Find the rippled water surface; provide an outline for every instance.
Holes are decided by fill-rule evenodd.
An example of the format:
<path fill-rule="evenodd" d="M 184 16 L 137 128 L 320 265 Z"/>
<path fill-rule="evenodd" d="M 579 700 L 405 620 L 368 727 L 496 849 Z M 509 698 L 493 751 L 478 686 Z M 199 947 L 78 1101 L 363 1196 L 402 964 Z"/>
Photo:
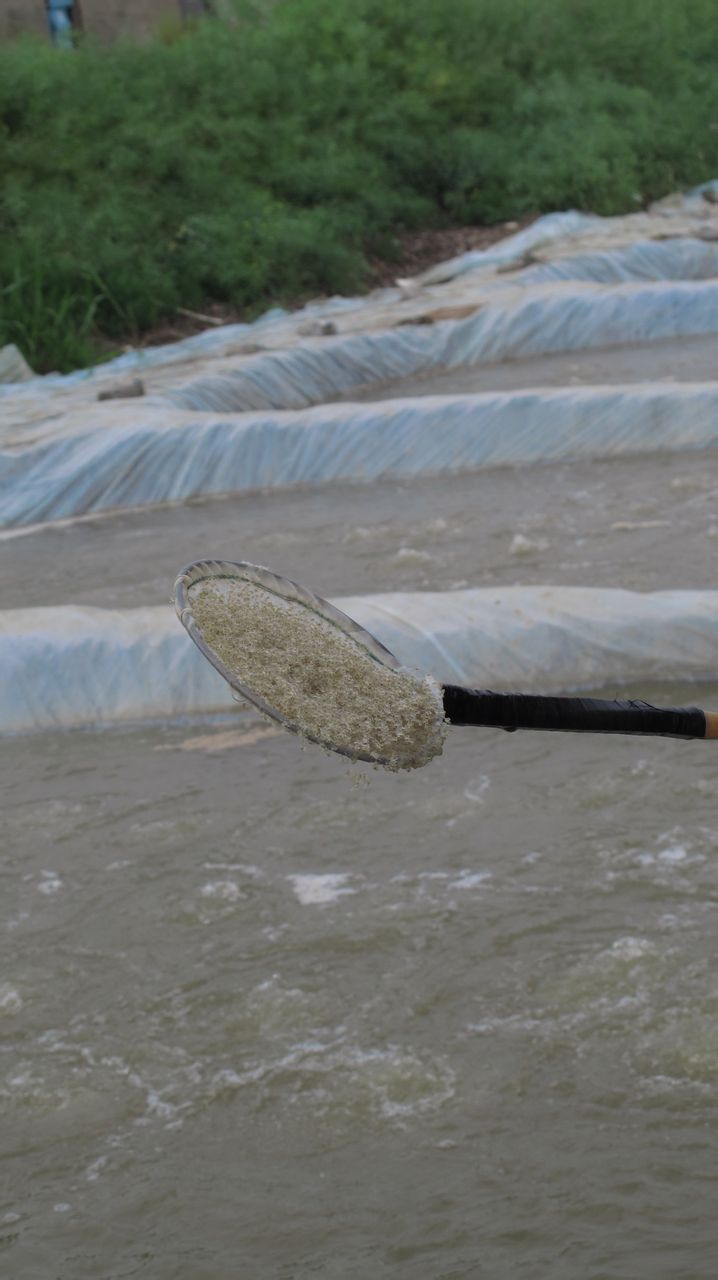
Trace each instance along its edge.
<path fill-rule="evenodd" d="M 344 764 L 268 729 L 246 711 L 220 721 L 90 734 L 49 735 L 0 744 L 5 846 L 0 994 L 4 1177 L 0 1218 L 5 1276 L 61 1280 L 234 1280 L 239 1277 L 426 1278 L 713 1278 L 716 1270 L 718 1064 L 716 755 L 710 744 L 453 730 L 443 758 L 415 776 L 369 773 L 361 786 Z M 692 697 L 679 689 L 640 691 L 666 700 Z M 703 705 L 718 705 L 718 689 L 700 690 Z"/>

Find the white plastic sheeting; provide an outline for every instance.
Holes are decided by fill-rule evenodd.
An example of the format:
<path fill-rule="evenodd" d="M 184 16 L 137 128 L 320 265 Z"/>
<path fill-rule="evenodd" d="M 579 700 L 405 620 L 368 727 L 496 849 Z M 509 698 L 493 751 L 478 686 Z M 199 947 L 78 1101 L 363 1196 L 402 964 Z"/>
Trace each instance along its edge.
<path fill-rule="evenodd" d="M 249 414 L 221 417 L 183 413 L 170 420 L 159 405 L 139 405 L 125 425 L 107 426 L 102 430 L 77 422 L 33 447 L 7 452 L 0 475 L 0 511 L 5 525 L 43 521 L 114 508 L 184 500 L 196 496 L 329 481 L 368 481 L 384 476 L 437 475 L 474 468 L 572 458 L 629 455 L 664 449 L 692 449 L 718 444 L 718 383 L 564 389 L 390 400 L 378 403 L 329 405 L 298 413 Z"/>
<path fill-rule="evenodd" d="M 495 689 L 560 692 L 645 681 L 698 681 L 718 678 L 718 591 L 669 591 L 641 593 L 618 589 L 513 586 L 433 593 L 392 593 L 370 597 L 346 598 L 338 603 L 407 664 L 429 672 L 442 681 Z"/>
<path fill-rule="evenodd" d="M 515 305 L 497 303 L 462 322 L 448 326 L 442 364 L 449 369 L 565 351 L 589 350 L 608 346 L 652 342 L 691 335 L 718 333 L 718 282 L 680 283 L 626 285 L 607 288 L 600 286 L 543 286 Z"/>
<path fill-rule="evenodd" d="M 588 251 L 526 267 L 520 274 L 520 283 L 524 286 L 559 281 L 581 281 L 603 284 L 681 280 L 706 280 L 718 276 L 718 242 L 703 242 L 690 239 L 677 239 L 666 241 L 641 241 L 623 248 Z"/>
<path fill-rule="evenodd" d="M 170 605 L 121 611 L 82 607 L 33 608 L 0 613 L 0 668 L 4 672 L 0 693 L 0 733 L 123 722 L 131 719 L 174 716 L 225 707 L 231 701 L 226 684 L 183 633 Z"/>
<path fill-rule="evenodd" d="M 171 345 L 128 352 L 98 368 L 35 379 L 31 388 L 0 388 L 0 395 L 19 419 L 33 400 L 46 401 L 52 395 L 55 412 L 59 393 L 87 400 L 121 375 L 140 372 L 152 392 L 163 386 L 177 386 L 178 377 L 196 367 L 247 355 L 251 345 L 279 351 L 300 343 L 307 320 L 332 319 L 341 333 L 369 332 L 394 326 L 416 311 L 416 299 L 437 306 L 483 300 L 510 285 L 530 286 L 534 267 L 521 271 L 528 254 L 545 266 L 560 262 L 560 278 L 592 281 L 702 279 L 715 275 L 714 245 L 718 235 L 717 181 L 686 195 L 671 197 L 646 211 L 618 218 L 599 218 L 571 212 L 546 215 L 527 228 L 484 250 L 467 253 L 395 288 L 382 289 L 364 298 L 319 300 L 293 314 L 275 308 L 252 324 L 220 327 Z M 642 242 L 643 250 L 629 253 L 620 266 L 621 254 Z M 587 267 L 586 254 L 593 260 Z"/>
<path fill-rule="evenodd" d="M 164 393 L 164 400 L 178 408 L 227 412 L 266 408 L 301 408 L 381 384 L 440 369 L 456 369 L 553 353 L 718 333 L 718 282 L 617 285 L 611 288 L 589 284 L 547 284 L 532 289 L 505 291 L 464 320 L 446 320 L 434 325 L 403 325 L 395 329 L 329 338 L 280 351 L 257 355 L 235 368 L 230 365 Z"/>
<path fill-rule="evenodd" d="M 423 284 L 443 283 L 474 272 L 489 272 L 538 252 L 546 257 L 557 247 L 559 252 L 572 243 L 592 240 L 614 245 L 632 242 L 655 234 L 679 237 L 701 226 L 707 215 L 706 205 L 713 205 L 718 195 L 718 180 L 712 180 L 685 194 L 676 194 L 658 202 L 646 211 L 614 218 L 606 218 L 569 211 L 546 215 L 516 234 L 501 241 L 488 249 L 471 251 L 430 268 L 419 277 Z"/>
<path fill-rule="evenodd" d="M 598 282 L 614 278 L 605 262 L 596 266 L 597 274 L 585 275 L 582 250 L 614 255 L 624 246 L 669 236 L 666 252 L 654 254 L 635 276 L 629 265 L 621 279 L 700 279 L 715 274 L 711 258 L 702 253 L 701 237 L 714 236 L 717 220 L 718 179 L 685 193 L 672 196 L 639 213 L 609 219 L 570 211 L 547 214 L 528 227 L 484 250 L 471 251 L 427 270 L 412 282 L 425 298 L 450 302 L 444 284 L 451 282 L 461 288 L 475 286 L 478 275 L 482 283 L 502 281 L 498 273 L 513 264 L 519 266 L 529 253 L 545 261 L 576 253 L 576 273 L 565 263 L 561 279 L 589 279 Z M 379 328 L 386 311 L 407 312 L 402 302 L 405 290 L 388 288 L 362 298 L 333 298 L 310 303 L 299 312 L 289 313 L 280 308 L 271 309 L 253 323 L 222 326 L 172 344 L 128 351 L 99 367 L 35 379 L 30 397 L 73 388 L 93 392 L 126 373 L 146 375 L 152 371 L 207 360 L 222 359 L 250 343 L 282 348 L 296 338 L 298 329 L 309 319 L 333 318 L 341 328 Z M 683 251 L 672 248 L 681 237 L 696 246 Z M 20 388 L 0 388 L 0 399 L 16 395 Z M 684 265 L 676 276 L 676 252 L 682 252 Z M 519 270 L 510 280 L 521 280 Z"/>
<path fill-rule="evenodd" d="M 556 243 L 570 242 L 587 235 L 600 233 L 610 220 L 569 210 L 544 216 L 523 230 L 484 250 L 473 250 L 431 267 L 419 276 L 421 283 L 425 285 L 445 283 L 463 275 L 478 271 L 488 271 L 519 261 L 529 253 L 546 250 Z"/>
<path fill-rule="evenodd" d="M 603 247 L 601 238 L 584 252 L 566 254 L 566 245 L 551 237 L 552 259 L 543 248 L 539 265 L 520 268 L 522 258 L 518 248 L 528 232 L 501 242 L 494 251 L 463 255 L 457 262 L 467 262 L 467 269 L 458 273 L 452 288 L 429 289 L 417 282 L 413 300 L 402 298 L 401 290 L 383 289 L 367 298 L 337 298 L 311 305 L 292 315 L 276 308 L 252 324 L 224 325 L 171 344 L 126 353 L 98 367 L 67 374 L 32 378 L 32 385 L 0 386 L 0 414 L 4 412 L 21 420 L 24 412 L 34 401 L 41 410 L 51 397 L 54 406 L 62 392 L 75 394 L 83 402 L 125 374 L 141 374 L 169 387 L 198 366 L 216 367 L 219 362 L 251 358 L 253 347 L 281 350 L 298 342 L 313 351 L 327 344 L 302 344 L 299 331 L 309 318 L 332 318 L 341 332 L 356 334 L 399 321 L 406 324 L 423 307 L 490 301 L 512 289 L 557 282 L 583 282 L 597 284 L 708 280 L 718 277 L 718 242 L 691 238 L 640 241 L 623 246 Z M 480 258 L 485 268 L 480 280 L 458 278 L 471 274 L 470 262 Z M 534 226 L 565 227 L 564 215 L 549 215 Z M 492 269 L 513 264 L 520 264 L 508 275 L 496 276 Z M 603 225 L 604 220 L 571 215 L 587 226 Z M 419 337 L 419 351 L 433 349 L 432 335 L 425 335 L 425 343 Z M 363 375 L 370 382 L 377 380 L 370 360 Z M 403 376 L 400 370 L 386 376 Z"/>
<path fill-rule="evenodd" d="M 322 300 L 293 315 L 276 309 L 253 324 L 218 328 L 170 346 L 125 354 L 99 368 L 0 386 L 0 524 L 10 526 L 218 493 L 337 480 L 371 480 L 383 475 L 427 475 L 500 464 L 696 448 L 718 444 L 718 382 L 613 386 L 440 396 L 358 404 L 325 402 L 424 373 L 475 368 L 496 362 L 709 335 L 718 335 L 718 182 L 625 218 L 603 219 L 570 212 L 546 216 L 512 237 L 363 298 Z M 408 664 L 452 682 L 486 687 L 554 691 L 718 678 L 718 592 L 675 591 L 646 596 L 620 591 L 512 587 L 414 595 L 371 596 L 337 601 Z M 232 704 L 228 688 L 188 639 L 168 606 L 118 611 L 73 606 L 0 613 L 0 732 L 20 732 L 227 710 Z M 148 393 L 144 398 L 98 402 L 98 395 L 126 374 L 140 374 Z M 332 320 L 331 335 L 310 337 L 314 320 Z"/>
<path fill-rule="evenodd" d="M 498 396 L 430 403 L 395 399 L 389 407 L 352 407 L 327 401 L 434 371 L 476 369 L 494 362 L 718 334 L 718 206 L 697 191 L 627 218 L 603 219 L 573 213 L 549 215 L 514 236 L 393 289 L 382 289 L 368 297 L 318 302 L 295 315 L 275 310 L 252 325 L 232 325 L 153 351 L 130 353 L 98 369 L 0 388 L 0 525 L 19 525 L 89 512 L 267 486 L 367 479 L 389 474 L 416 475 L 501 463 L 659 448 L 679 449 L 714 443 L 712 408 L 707 388 L 682 388 L 671 401 L 647 401 L 640 387 L 572 398 L 556 393 L 517 394 L 514 407 Z M 97 403 L 97 395 L 130 371 L 141 371 L 147 397 Z M 333 316 L 334 336 L 307 338 L 307 320 Z"/>
<path fill-rule="evenodd" d="M 8 344 L 0 347 L 0 384 L 6 383 L 13 384 L 33 379 L 35 375 L 20 351 L 15 344 Z"/>
<path fill-rule="evenodd" d="M 500 587 L 441 593 L 393 594 L 336 599 L 335 603 L 373 633 L 408 666 L 431 673 L 441 681 L 495 689 L 555 692 L 635 685 L 642 681 L 697 681 L 718 679 L 718 591 L 669 591 L 644 595 L 621 590 L 539 587 Z M 225 711 L 232 706 L 231 692 L 187 636 L 168 606 L 120 611 L 76 607 L 18 610 L 0 614 L 0 663 L 5 677 L 0 691 L 0 732 L 7 733 L 118 723 L 127 720 Z"/>

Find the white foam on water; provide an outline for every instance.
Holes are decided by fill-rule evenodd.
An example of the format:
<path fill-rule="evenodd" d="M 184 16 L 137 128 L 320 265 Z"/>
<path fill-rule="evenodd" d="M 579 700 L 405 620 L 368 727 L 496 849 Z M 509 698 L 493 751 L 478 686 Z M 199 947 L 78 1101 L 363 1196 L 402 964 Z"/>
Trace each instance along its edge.
<path fill-rule="evenodd" d="M 688 1085 L 709 1089 L 714 1097 L 718 1083 L 718 1022 L 715 1016 L 714 1001 L 708 1009 L 676 1013 L 662 1023 L 656 1031 L 645 1035 L 636 1052 L 637 1064 L 651 1080 L 669 1087 L 684 1087 Z"/>
<path fill-rule="evenodd" d="M 100 1156 L 90 1163 L 85 1172 L 85 1178 L 90 1183 L 98 1181 L 101 1175 L 108 1163 L 109 1156 Z"/>
<path fill-rule="evenodd" d="M 599 955 L 598 959 L 629 961 L 640 959 L 646 956 L 656 955 L 657 949 L 654 943 L 647 939 L 633 936 L 628 936 L 617 939 L 610 948 Z"/>
<path fill-rule="evenodd" d="M 546 550 L 550 545 L 547 540 L 531 538 L 519 532 L 514 535 L 508 549 L 508 555 L 515 557 L 523 557 L 532 556 Z"/>
<path fill-rule="evenodd" d="M 463 789 L 463 794 L 466 799 L 477 805 L 483 805 L 485 802 L 485 797 L 491 786 L 491 780 L 489 775 L 482 774 L 473 782 Z"/>
<path fill-rule="evenodd" d="M 406 546 L 402 546 L 396 551 L 392 557 L 394 561 L 400 564 L 404 563 L 411 564 L 437 564 L 437 558 L 430 553 L 420 549 Z"/>
<path fill-rule="evenodd" d="M 518 1014 L 509 1015 L 493 1015 L 465 1025 L 464 1030 L 470 1034 L 489 1035 L 504 1031 L 515 1032 L 532 1032 L 543 1029 L 544 1019 Z"/>
<path fill-rule="evenodd" d="M 483 887 L 492 877 L 492 871 L 473 871 L 467 870 L 460 873 L 458 878 L 449 882 L 449 889 L 469 890 Z"/>
<path fill-rule="evenodd" d="M 658 860 L 663 863 L 675 865 L 685 862 L 688 858 L 688 851 L 683 845 L 675 845 L 661 851 L 658 855 Z"/>
<path fill-rule="evenodd" d="M 344 896 L 353 894 L 357 891 L 348 884 L 351 878 L 350 873 L 305 873 L 288 875 L 287 879 L 292 883 L 295 894 L 299 902 L 303 905 L 324 905 L 337 901 Z"/>
<path fill-rule="evenodd" d="M 240 887 L 235 881 L 227 880 L 208 882 L 201 887 L 199 893 L 203 898 L 218 899 L 227 902 L 236 902 L 245 896 Z"/>
<path fill-rule="evenodd" d="M 21 1011 L 23 1007 L 23 1001 L 18 991 L 10 983 L 2 983 L 0 986 L 0 1015 L 13 1016 Z"/>
<path fill-rule="evenodd" d="M 227 1066 L 215 1074 L 210 1085 L 210 1097 L 220 1097 L 228 1091 L 253 1088 L 257 1106 L 263 1106 L 270 1096 L 276 1104 L 307 1106 L 316 1117 L 331 1116 L 336 1120 L 342 1115 L 355 1120 L 361 1114 L 400 1124 L 418 1119 L 439 1109 L 455 1095 L 456 1073 L 444 1058 L 419 1055 L 408 1048 L 395 1045 L 368 1049 L 340 1040 L 307 1040 L 295 1045 L 279 1058 L 265 1061 L 242 1071 Z"/>
<path fill-rule="evenodd" d="M 42 871 L 41 875 L 42 879 L 37 886 L 38 892 L 48 896 L 54 895 L 62 890 L 63 886 L 63 881 L 59 875 L 53 871 Z"/>
<path fill-rule="evenodd" d="M 204 869 L 211 870 L 220 870 L 232 872 L 239 872 L 253 879 L 260 879 L 264 876 L 264 872 L 257 866 L 253 864 L 240 863 L 234 862 L 218 862 L 208 861 L 203 863 Z"/>
<path fill-rule="evenodd" d="M 141 821 L 132 823 L 130 829 L 132 833 L 143 837 L 148 836 L 153 837 L 157 835 L 163 835 L 167 833 L 175 833 L 177 826 L 177 820 L 173 818 L 164 818 L 162 819 L 157 819 L 146 822 Z"/>

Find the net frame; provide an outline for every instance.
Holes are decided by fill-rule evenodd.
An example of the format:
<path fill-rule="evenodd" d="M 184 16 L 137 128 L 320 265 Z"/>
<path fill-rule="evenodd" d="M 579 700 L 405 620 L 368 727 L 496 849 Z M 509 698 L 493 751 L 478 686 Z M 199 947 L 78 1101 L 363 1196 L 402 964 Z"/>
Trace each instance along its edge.
<path fill-rule="evenodd" d="M 296 735 L 351 759 L 384 765 L 389 763 L 388 758 L 341 746 L 308 733 L 302 727 L 291 722 L 280 712 L 238 679 L 206 641 L 194 616 L 189 596 L 192 587 L 206 580 L 240 580 L 266 591 L 282 600 L 300 605 L 335 627 L 365 651 L 369 658 L 390 669 L 405 675 L 414 675 L 397 659 L 395 655 L 351 617 L 307 588 L 264 567 L 247 562 L 207 559 L 194 562 L 180 571 L 174 586 L 174 603 L 178 618 L 202 654 L 240 697 L 256 707 L 261 713 Z M 443 718 L 442 704 L 437 694 L 437 719 Z"/>

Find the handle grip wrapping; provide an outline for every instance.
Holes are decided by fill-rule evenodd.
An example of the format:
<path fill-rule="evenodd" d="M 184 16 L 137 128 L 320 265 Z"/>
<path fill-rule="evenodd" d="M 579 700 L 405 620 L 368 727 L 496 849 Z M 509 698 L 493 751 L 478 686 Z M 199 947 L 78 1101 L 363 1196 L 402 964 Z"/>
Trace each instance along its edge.
<path fill-rule="evenodd" d="M 704 738 L 708 736 L 706 714 L 697 708 L 657 708 L 640 700 L 612 701 L 575 697 L 556 697 L 495 692 L 444 684 L 443 695 L 445 715 L 450 724 L 496 727 L 511 731 L 519 729 L 663 736 L 684 739 Z"/>

